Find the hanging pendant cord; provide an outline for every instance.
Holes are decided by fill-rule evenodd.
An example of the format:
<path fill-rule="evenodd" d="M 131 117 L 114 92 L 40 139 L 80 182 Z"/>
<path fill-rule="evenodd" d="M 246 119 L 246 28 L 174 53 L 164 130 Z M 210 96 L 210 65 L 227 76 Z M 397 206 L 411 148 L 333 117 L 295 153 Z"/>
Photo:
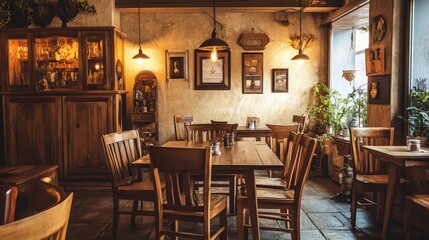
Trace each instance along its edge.
<path fill-rule="evenodd" d="M 139 41 L 139 49 L 141 49 L 141 43 L 140 34 L 141 36 L 140 31 L 140 14 L 141 0 L 139 0 L 138 5 L 138 25 Z"/>
<path fill-rule="evenodd" d="M 354 37 L 353 30 L 352 28 L 351 39 L 351 43 L 347 58 L 345 64 L 344 68 L 346 71 L 347 64 L 349 60 L 350 54 L 353 50 L 354 48 Z"/>
<path fill-rule="evenodd" d="M 212 31 L 216 32 L 216 15 L 215 4 L 215 0 L 213 0 L 213 24 L 214 30 Z"/>
<path fill-rule="evenodd" d="M 302 1 L 300 1 L 300 51 L 302 51 Z"/>

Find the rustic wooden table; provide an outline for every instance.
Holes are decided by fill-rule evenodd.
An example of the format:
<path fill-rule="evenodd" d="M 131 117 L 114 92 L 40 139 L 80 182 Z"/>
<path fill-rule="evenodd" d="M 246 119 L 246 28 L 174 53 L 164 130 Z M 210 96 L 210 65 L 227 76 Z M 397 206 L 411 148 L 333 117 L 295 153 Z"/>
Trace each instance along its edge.
<path fill-rule="evenodd" d="M 260 239 L 257 200 L 254 170 L 283 170 L 283 164 L 270 148 L 264 142 L 240 141 L 236 141 L 233 146 L 229 147 L 221 146 L 221 155 L 213 155 L 212 164 L 213 171 L 221 170 L 224 173 L 243 174 L 246 182 L 249 211 L 251 219 L 252 233 L 253 239 Z M 169 141 L 162 146 L 175 147 L 181 147 L 185 148 L 190 147 L 204 147 L 208 145 L 208 143 L 197 143 L 185 141 Z M 148 155 L 147 155 L 133 162 L 133 167 L 138 168 L 148 168 L 150 165 L 150 160 Z"/>
<path fill-rule="evenodd" d="M 410 175 L 411 179 L 413 193 L 414 192 L 424 193 L 428 188 L 425 178 L 425 168 L 429 166 L 429 149 L 424 148 L 420 151 L 412 152 L 407 151 L 407 146 L 363 146 L 364 149 L 367 149 L 372 156 L 379 159 L 381 161 L 389 162 L 389 178 L 386 197 L 385 210 L 383 222 L 383 229 L 381 239 L 383 240 L 387 239 L 387 235 L 388 227 L 396 192 L 399 187 L 399 182 L 401 175 L 401 168 L 413 168 L 412 174 Z"/>

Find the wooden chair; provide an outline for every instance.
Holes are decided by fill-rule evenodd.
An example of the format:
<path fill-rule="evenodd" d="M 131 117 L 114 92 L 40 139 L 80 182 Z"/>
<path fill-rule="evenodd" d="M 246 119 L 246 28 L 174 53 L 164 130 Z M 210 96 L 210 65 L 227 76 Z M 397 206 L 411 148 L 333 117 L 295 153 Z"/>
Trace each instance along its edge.
<path fill-rule="evenodd" d="M 135 225 L 135 218 L 137 214 L 142 215 L 154 215 L 154 211 L 137 211 L 138 202 L 141 201 L 143 207 L 143 201 L 149 201 L 153 202 L 155 198 L 153 183 L 149 181 L 143 182 L 136 181 L 137 177 L 131 166 L 132 161 L 136 160 L 142 156 L 138 130 L 131 130 L 120 133 L 113 133 L 101 136 L 108 167 L 110 172 L 113 196 L 113 219 L 112 236 L 116 239 L 119 220 L 119 214 L 131 214 L 131 224 Z M 119 211 L 119 200 L 133 200 L 132 212 Z"/>
<path fill-rule="evenodd" d="M 304 133 L 305 129 L 305 116 L 303 115 L 293 115 L 292 123 L 293 122 L 297 123 L 299 124 L 298 131 L 300 133 Z"/>
<path fill-rule="evenodd" d="M 227 239 L 228 232 L 227 215 L 227 202 L 225 196 L 211 194 L 211 164 L 212 158 L 211 147 L 201 148 L 173 148 L 158 146 L 152 146 L 149 151 L 151 162 L 151 168 L 154 178 L 154 183 L 156 191 L 156 199 L 155 203 L 156 213 L 156 239 L 161 239 L 165 236 L 199 239 L 214 239 L 218 237 L 221 239 Z M 204 178 L 203 194 L 198 196 L 197 199 L 193 199 L 191 174 L 201 174 Z M 203 223 L 203 233 L 199 234 L 194 232 L 185 232 L 179 231 L 179 221 L 199 223 Z M 216 216 L 220 216 L 220 227 L 212 236 L 210 222 Z M 160 173 L 164 173 L 165 180 L 167 187 L 166 202 L 163 196 L 160 178 Z M 179 173 L 183 176 L 184 182 L 182 191 L 179 182 Z M 166 225 L 164 220 L 169 221 Z"/>
<path fill-rule="evenodd" d="M 290 132 L 287 141 L 284 154 L 284 167 L 282 175 L 280 178 L 274 178 L 263 176 L 256 176 L 256 187 L 273 188 L 288 189 L 290 188 L 293 176 L 296 166 L 296 161 L 298 150 L 299 143 L 302 136 L 303 135 L 295 132 Z"/>
<path fill-rule="evenodd" d="M 226 133 L 234 133 L 235 137 L 238 124 L 228 124 L 219 123 L 215 124 L 195 124 L 187 126 L 188 134 L 187 132 L 188 141 L 202 142 L 219 139 Z M 221 172 L 215 172 L 212 176 L 212 187 L 227 187 L 229 190 L 225 193 L 219 193 L 222 194 L 228 195 L 229 201 L 229 210 L 231 214 L 235 214 L 236 197 L 237 181 L 237 175 L 233 174 L 225 174 Z M 201 175 L 194 175 L 195 185 L 196 188 L 200 187 L 203 180 Z"/>
<path fill-rule="evenodd" d="M 260 218 L 263 218 L 278 221 L 283 221 L 285 224 L 285 228 L 266 227 L 262 226 L 259 228 L 262 230 L 290 232 L 293 240 L 300 240 L 300 210 L 303 188 L 308 175 L 311 163 L 316 146 L 317 140 L 307 136 L 302 136 L 299 142 L 295 171 L 291 180 L 290 189 L 281 189 L 257 188 L 258 213 Z M 238 234 L 237 239 L 247 239 L 248 228 L 250 227 L 247 223 L 249 222 L 248 215 L 243 213 L 247 206 L 247 199 L 244 194 L 237 197 L 237 222 Z M 281 212 L 267 211 L 263 211 L 260 209 L 279 210 Z"/>
<path fill-rule="evenodd" d="M 215 120 L 211 120 L 211 123 L 214 124 L 227 124 L 227 121 L 221 121 Z"/>
<path fill-rule="evenodd" d="M 176 141 L 180 141 L 188 139 L 187 134 L 186 126 L 191 124 L 193 120 L 193 116 L 188 114 L 186 115 L 174 115 L 174 121 L 175 137 Z"/>
<path fill-rule="evenodd" d="M 428 223 L 429 219 L 429 195 L 413 195 L 407 197 L 405 208 L 404 220 L 404 224 L 405 240 L 412 240 L 412 224 L 423 230 L 429 235 L 429 227 Z"/>
<path fill-rule="evenodd" d="M 394 135 L 394 128 L 378 127 L 367 127 L 363 128 L 350 128 L 350 134 L 351 148 L 353 160 L 353 175 L 352 192 L 351 215 L 351 221 L 352 227 L 355 227 L 356 219 L 356 212 L 357 206 L 374 207 L 378 207 L 376 216 L 377 222 L 380 222 L 384 209 L 384 199 L 387 188 L 388 179 L 387 170 L 387 164 L 372 157 L 367 151 L 362 148 L 363 145 L 389 146 L 393 145 Z M 363 198 L 364 202 L 357 202 L 361 195 L 366 192 L 373 192 L 374 194 L 373 200 Z M 401 180 L 401 184 L 406 181 Z"/>
<path fill-rule="evenodd" d="M 28 239 L 43 239 L 62 240 L 66 239 L 66 235 L 70 213 L 73 197 L 73 193 L 70 193 L 65 199 L 65 197 L 57 204 L 52 207 L 38 213 L 14 222 L 0 226 L 0 239 L 5 240 Z"/>
<path fill-rule="evenodd" d="M 13 186 L 4 185 L 0 185 L 0 225 L 6 224 L 14 221 L 16 205 L 16 201 L 18 193 L 18 188 Z"/>

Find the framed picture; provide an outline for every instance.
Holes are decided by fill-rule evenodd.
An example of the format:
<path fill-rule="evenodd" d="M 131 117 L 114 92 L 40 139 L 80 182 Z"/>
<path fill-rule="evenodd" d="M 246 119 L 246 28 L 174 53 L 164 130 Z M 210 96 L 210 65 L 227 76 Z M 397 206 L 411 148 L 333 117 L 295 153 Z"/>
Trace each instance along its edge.
<path fill-rule="evenodd" d="M 380 75 L 384 75 L 385 73 L 385 50 L 384 46 L 379 46 L 377 47 L 365 49 L 365 55 L 366 71 L 366 75 L 369 76 Z"/>
<path fill-rule="evenodd" d="M 368 78 L 369 80 L 368 99 L 368 103 L 371 104 L 390 104 L 390 100 L 391 96 L 390 92 L 391 86 L 391 75 L 389 74 L 387 75 L 373 76 Z"/>
<path fill-rule="evenodd" d="M 231 90 L 230 67 L 230 51 L 218 51 L 218 59 L 216 62 L 212 62 L 210 58 L 211 52 L 195 49 L 195 90 Z"/>
<path fill-rule="evenodd" d="M 263 94 L 263 53 L 242 53 L 242 78 L 243 76 L 242 90 L 243 94 Z"/>
<path fill-rule="evenodd" d="M 286 68 L 283 68 L 279 69 L 272 69 L 272 92 L 288 92 L 288 69 Z"/>
<path fill-rule="evenodd" d="M 166 73 L 167 83 L 170 79 L 175 80 L 183 80 L 188 81 L 189 57 L 189 51 L 187 50 L 181 52 L 177 51 L 170 51 L 166 50 L 165 52 L 166 60 Z"/>

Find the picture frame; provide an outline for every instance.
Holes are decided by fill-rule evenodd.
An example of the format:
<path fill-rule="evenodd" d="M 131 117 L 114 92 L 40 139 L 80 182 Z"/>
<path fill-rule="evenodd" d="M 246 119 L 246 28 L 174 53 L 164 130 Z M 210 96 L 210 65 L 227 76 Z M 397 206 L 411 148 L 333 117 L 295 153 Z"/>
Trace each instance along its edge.
<path fill-rule="evenodd" d="M 171 80 L 182 80 L 189 81 L 189 50 L 179 51 L 172 51 L 167 50 L 165 51 L 166 71 L 166 77 L 167 83 Z"/>
<path fill-rule="evenodd" d="M 369 82 L 368 97 L 368 104 L 375 104 L 386 105 L 390 104 L 391 95 L 390 91 L 391 87 L 391 76 L 392 75 L 389 74 L 385 75 L 373 76 L 368 78 Z"/>
<path fill-rule="evenodd" d="M 261 52 L 256 53 L 252 52 L 243 52 L 242 55 L 242 94 L 263 94 L 263 53 Z"/>
<path fill-rule="evenodd" d="M 231 63 L 230 54 L 230 50 L 218 51 L 218 59 L 216 62 L 212 62 L 210 58 L 211 51 L 204 51 L 195 49 L 195 87 L 194 85 L 195 90 L 230 90 L 231 88 L 230 67 Z"/>
<path fill-rule="evenodd" d="M 288 92 L 288 68 L 275 68 L 277 69 L 272 69 L 272 92 Z"/>
<path fill-rule="evenodd" d="M 385 50 L 384 46 L 380 45 L 382 46 L 376 46 L 372 48 L 369 48 L 365 49 L 365 54 L 366 74 L 367 76 L 384 75 L 385 73 Z"/>

